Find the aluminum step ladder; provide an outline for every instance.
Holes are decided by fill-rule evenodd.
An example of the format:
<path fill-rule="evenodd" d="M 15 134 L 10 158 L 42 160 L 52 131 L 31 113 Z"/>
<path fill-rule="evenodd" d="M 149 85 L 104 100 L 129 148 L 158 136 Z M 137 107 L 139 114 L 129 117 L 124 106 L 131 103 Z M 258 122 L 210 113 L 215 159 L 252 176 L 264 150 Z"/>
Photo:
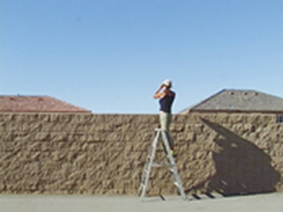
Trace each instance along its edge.
<path fill-rule="evenodd" d="M 155 129 L 156 133 L 154 138 L 151 143 L 151 145 L 149 149 L 146 161 L 143 172 L 140 186 L 138 192 L 142 200 L 144 199 L 148 185 L 151 171 L 152 167 L 160 167 L 167 166 L 172 173 L 174 184 L 176 186 L 177 190 L 184 200 L 187 199 L 186 195 L 183 188 L 182 182 L 179 176 L 176 164 L 170 148 L 167 133 L 165 130 L 161 129 Z M 167 162 L 165 163 L 155 163 L 154 159 L 155 159 L 157 147 L 158 142 L 160 137 L 162 138 L 161 140 L 163 141 L 162 145 L 166 154 Z"/>

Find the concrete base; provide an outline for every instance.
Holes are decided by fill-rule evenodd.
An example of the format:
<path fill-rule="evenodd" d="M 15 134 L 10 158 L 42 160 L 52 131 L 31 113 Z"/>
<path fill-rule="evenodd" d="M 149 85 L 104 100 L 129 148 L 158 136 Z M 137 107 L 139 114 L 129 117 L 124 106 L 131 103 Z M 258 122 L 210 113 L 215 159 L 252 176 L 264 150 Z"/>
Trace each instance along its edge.
<path fill-rule="evenodd" d="M 11 212 L 17 211 L 26 212 L 76 212 L 80 211 L 89 212 L 103 211 L 112 212 L 134 212 L 132 211 L 139 212 L 145 211 L 150 212 L 156 212 L 160 211 L 165 212 L 173 212 L 171 211 L 186 212 L 188 211 L 193 212 L 218 212 L 222 211 L 237 212 L 283 212 L 283 193 L 270 193 L 272 194 L 267 194 L 244 196 L 226 197 L 218 196 L 214 196 L 214 198 L 207 196 L 201 196 L 198 198 L 191 196 L 185 201 L 180 198 L 180 196 L 163 196 L 164 200 L 158 196 L 148 197 L 142 202 L 140 200 L 137 196 L 88 196 L 84 195 L 80 196 L 76 195 L 65 196 L 43 195 L 0 195 L 0 211 Z"/>

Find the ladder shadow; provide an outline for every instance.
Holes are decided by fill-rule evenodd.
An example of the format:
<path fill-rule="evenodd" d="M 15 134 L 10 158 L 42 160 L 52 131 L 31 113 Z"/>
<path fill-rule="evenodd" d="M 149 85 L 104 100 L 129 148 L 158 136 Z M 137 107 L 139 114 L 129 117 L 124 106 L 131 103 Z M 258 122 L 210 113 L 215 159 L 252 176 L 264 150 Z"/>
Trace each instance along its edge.
<path fill-rule="evenodd" d="M 215 192 L 225 196 L 274 192 L 276 189 L 276 185 L 280 180 L 280 174 L 272 167 L 270 156 L 251 142 L 234 133 L 222 126 L 211 122 L 205 119 L 202 119 L 203 123 L 218 134 L 214 141 L 222 150 L 218 152 L 214 152 L 212 157 L 214 161 L 216 171 L 215 175 L 207 179 L 203 182 L 189 189 L 185 190 L 186 193 L 191 193 L 192 191 L 205 190 L 207 194 L 215 193 Z"/>

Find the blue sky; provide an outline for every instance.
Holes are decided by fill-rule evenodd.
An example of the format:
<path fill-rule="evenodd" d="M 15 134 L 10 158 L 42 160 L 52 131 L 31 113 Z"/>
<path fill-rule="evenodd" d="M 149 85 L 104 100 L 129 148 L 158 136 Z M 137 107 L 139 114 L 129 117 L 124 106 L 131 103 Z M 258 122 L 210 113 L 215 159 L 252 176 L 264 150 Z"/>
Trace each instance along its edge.
<path fill-rule="evenodd" d="M 0 95 L 48 95 L 82 107 L 97 113 L 158 113 L 158 102 L 152 98 L 153 94 L 163 80 L 167 78 L 172 80 L 177 96 L 173 109 L 174 114 L 194 104 L 223 89 L 253 89 L 277 96 L 283 97 L 282 81 L 283 75 L 283 0 L 277 0 L 0 0 L 1 44 L 0 57 Z"/>

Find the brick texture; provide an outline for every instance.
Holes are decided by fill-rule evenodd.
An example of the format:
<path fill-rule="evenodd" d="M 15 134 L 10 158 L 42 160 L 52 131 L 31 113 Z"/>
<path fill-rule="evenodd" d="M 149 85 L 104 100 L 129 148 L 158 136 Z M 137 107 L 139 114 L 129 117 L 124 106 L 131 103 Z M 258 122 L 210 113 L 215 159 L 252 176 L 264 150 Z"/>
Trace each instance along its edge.
<path fill-rule="evenodd" d="M 1 138 L 0 147 L 0 193 L 5 194 L 80 194 L 113 195 L 119 194 L 136 195 L 139 185 L 149 145 L 155 129 L 158 125 L 158 115 L 122 115 L 70 114 L 27 114 L 5 113 L 0 115 Z M 175 115 L 171 128 L 171 134 L 175 142 L 178 154 L 177 163 L 180 175 L 187 193 L 197 193 L 218 192 L 226 195 L 233 194 L 260 193 L 274 191 L 283 191 L 283 124 L 277 124 L 275 115 L 252 114 L 248 115 L 237 114 L 233 115 L 221 114 L 194 115 Z M 171 181 L 170 172 L 165 168 L 153 168 L 148 194 L 174 194 L 176 190 Z M 158 157 L 165 156 L 160 147 L 158 151 Z"/>

